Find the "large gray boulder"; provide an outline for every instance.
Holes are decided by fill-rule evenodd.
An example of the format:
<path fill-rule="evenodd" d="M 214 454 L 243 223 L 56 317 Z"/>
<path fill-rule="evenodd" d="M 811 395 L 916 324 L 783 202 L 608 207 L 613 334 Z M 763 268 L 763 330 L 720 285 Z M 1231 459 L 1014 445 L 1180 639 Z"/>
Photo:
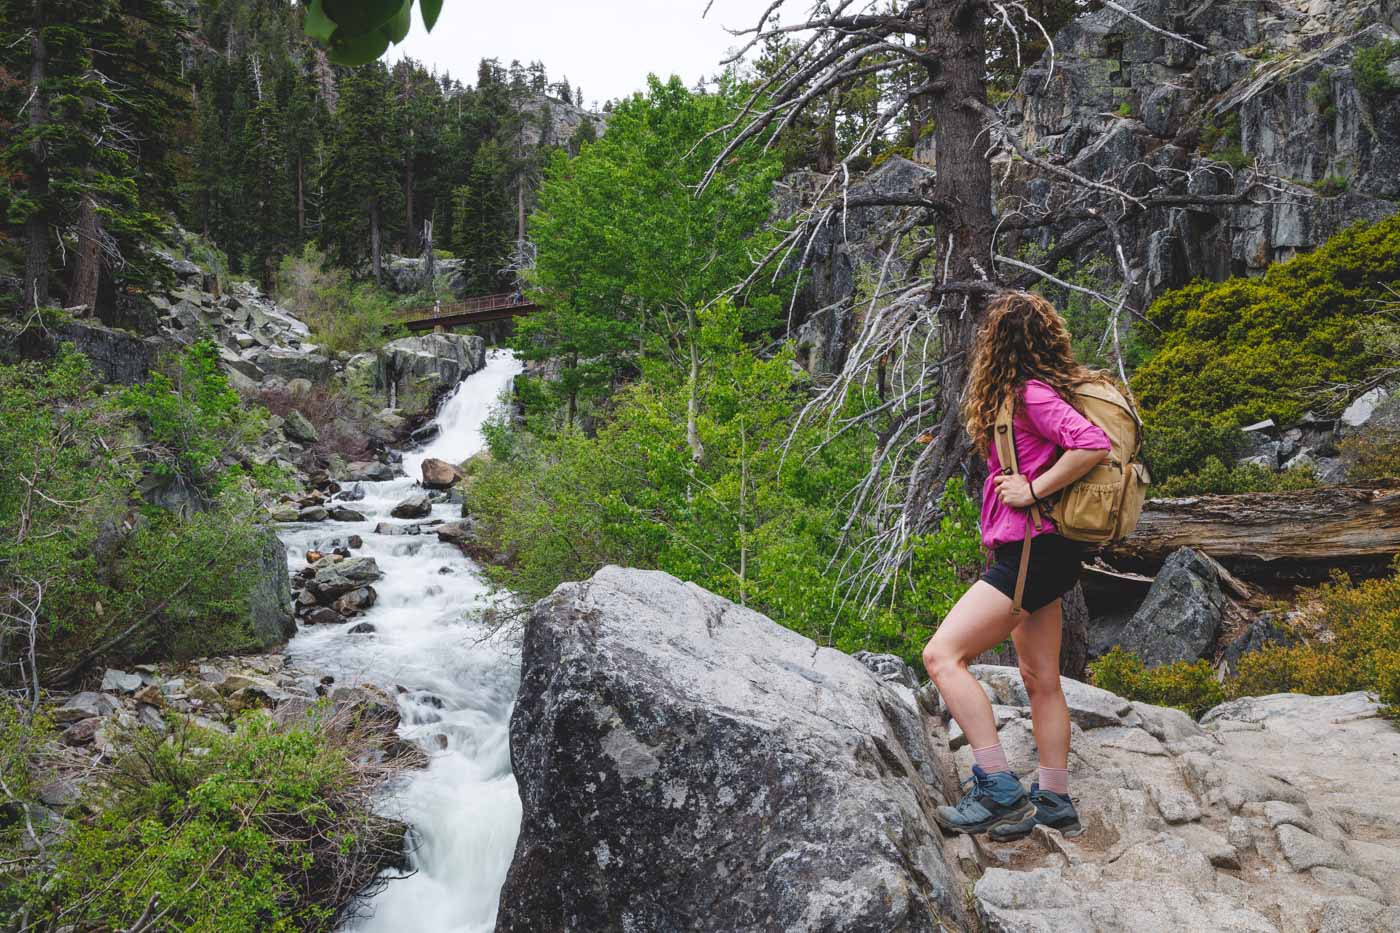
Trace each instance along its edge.
<path fill-rule="evenodd" d="M 319 354 L 302 352 L 298 350 L 279 348 L 268 348 L 252 354 L 251 361 L 268 376 L 274 376 L 286 381 L 303 378 L 315 385 L 326 385 L 335 377 L 335 363 L 329 358 Z"/>
<path fill-rule="evenodd" d="M 392 341 L 376 352 L 359 354 L 352 358 L 346 366 L 347 379 L 354 385 L 372 393 L 383 406 L 407 409 L 410 402 L 418 406 L 426 405 L 440 390 L 452 387 L 485 366 L 485 341 L 479 337 L 451 333 L 414 336 Z"/>
<path fill-rule="evenodd" d="M 521 686 L 511 725 L 512 762 L 524 805 L 520 838 L 500 902 L 498 931 L 691 930 L 927 931 L 971 928 L 960 874 L 948 863 L 928 813 L 942 798 L 935 786 L 940 761 L 927 740 L 910 691 L 885 682 L 853 658 L 815 643 L 749 610 L 663 573 L 606 567 L 587 582 L 565 584 L 534 607 L 524 633 Z"/>
<path fill-rule="evenodd" d="M 276 534 L 269 530 L 263 533 L 254 573 L 254 581 L 248 597 L 248 612 L 255 643 L 260 648 L 272 648 L 284 643 L 295 634 L 296 629 L 287 569 L 288 563 L 286 548 Z"/>
<path fill-rule="evenodd" d="M 70 320 L 57 323 L 50 329 L 56 342 L 68 342 L 88 358 L 97 377 L 104 383 L 128 385 L 146 381 L 160 348 L 159 342 L 150 338 L 141 338 L 129 332 L 108 327 L 91 320 Z"/>
<path fill-rule="evenodd" d="M 1193 549 L 1181 548 L 1169 556 L 1158 573 L 1144 602 L 1119 635 L 1122 647 L 1136 653 L 1150 666 L 1183 660 L 1191 661 L 1204 657 L 1214 645 L 1226 603 L 1216 566 Z"/>

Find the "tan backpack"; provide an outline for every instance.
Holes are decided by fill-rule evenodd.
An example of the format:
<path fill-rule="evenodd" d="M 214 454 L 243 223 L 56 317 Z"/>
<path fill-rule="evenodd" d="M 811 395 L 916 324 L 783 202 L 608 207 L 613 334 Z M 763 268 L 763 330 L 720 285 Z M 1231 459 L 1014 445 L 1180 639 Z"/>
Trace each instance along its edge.
<path fill-rule="evenodd" d="M 1056 494 L 1047 512 L 1061 536 L 1088 543 L 1102 543 L 1127 537 L 1138 523 L 1150 478 L 1145 465 L 1139 459 L 1142 440 L 1141 421 L 1130 400 L 1108 382 L 1092 381 L 1077 384 L 1073 389 L 1085 417 L 1108 434 L 1111 445 L 1110 456 L 1079 479 Z M 1006 399 L 997 419 L 994 436 L 999 460 L 1005 474 L 1019 473 L 1012 426 L 1014 395 Z M 1026 509 L 1026 530 L 1013 599 L 1013 613 L 1020 613 L 1029 559 L 1032 527 L 1039 530 L 1042 514 L 1035 506 Z"/>

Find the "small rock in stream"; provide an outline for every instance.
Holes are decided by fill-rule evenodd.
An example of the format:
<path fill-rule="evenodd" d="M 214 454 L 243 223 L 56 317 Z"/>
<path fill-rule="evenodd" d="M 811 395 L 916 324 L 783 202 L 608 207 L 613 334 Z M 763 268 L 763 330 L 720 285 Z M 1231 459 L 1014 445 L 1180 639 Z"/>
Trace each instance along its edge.
<path fill-rule="evenodd" d="M 362 622 L 348 629 L 348 634 L 354 635 L 365 634 L 373 634 L 376 630 L 372 624 L 367 622 Z"/>
<path fill-rule="evenodd" d="M 343 522 L 362 522 L 366 520 L 366 516 L 361 512 L 341 506 L 337 506 L 330 509 L 328 515 L 333 520 Z"/>
<path fill-rule="evenodd" d="M 391 511 L 392 516 L 398 518 L 420 518 L 427 517 L 431 512 L 432 504 L 427 494 L 418 494 L 409 497 L 396 505 Z"/>

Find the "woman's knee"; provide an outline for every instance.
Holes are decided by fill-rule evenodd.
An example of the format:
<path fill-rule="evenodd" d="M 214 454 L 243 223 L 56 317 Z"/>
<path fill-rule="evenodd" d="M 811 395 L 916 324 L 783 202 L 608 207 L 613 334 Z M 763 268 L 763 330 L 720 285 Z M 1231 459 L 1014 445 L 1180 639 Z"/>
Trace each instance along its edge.
<path fill-rule="evenodd" d="M 1029 696 L 1051 695 L 1061 692 L 1060 675 L 1057 665 L 1038 664 L 1022 658 L 1018 661 L 1023 683 Z"/>
<path fill-rule="evenodd" d="M 934 638 L 929 641 L 922 653 L 922 659 L 926 670 L 932 680 L 936 683 L 950 672 L 958 668 L 965 668 L 968 660 L 958 651 Z"/>

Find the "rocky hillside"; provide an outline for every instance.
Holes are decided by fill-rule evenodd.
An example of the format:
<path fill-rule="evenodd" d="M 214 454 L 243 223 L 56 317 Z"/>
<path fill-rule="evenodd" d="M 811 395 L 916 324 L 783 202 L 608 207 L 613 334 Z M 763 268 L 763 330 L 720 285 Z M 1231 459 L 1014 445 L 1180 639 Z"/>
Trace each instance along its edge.
<path fill-rule="evenodd" d="M 1217 279 L 1254 272 L 1315 247 L 1350 222 L 1379 219 L 1400 210 L 1400 98 L 1364 94 L 1354 66 L 1359 51 L 1398 38 L 1400 12 L 1387 0 L 1270 0 L 1254 3 L 1194 3 L 1181 0 L 1141 0 L 1079 17 L 1055 38 L 1056 56 L 1025 73 L 1011 107 L 1027 145 L 1056 164 L 1134 189 L 1133 166 L 1143 164 L 1179 172 L 1181 194 L 1243 194 L 1250 166 L 1269 177 L 1270 192 L 1259 204 L 1171 209 L 1127 232 L 1130 262 L 1142 271 L 1139 301 L 1198 277 Z M 1064 194 L 1055 184 L 1009 165 L 1017 179 L 1007 193 L 1051 205 Z M 1197 44 L 1191 46 L 1148 30 L 1140 20 L 1165 25 Z"/>
<path fill-rule="evenodd" d="M 1380 775 L 1400 761 L 1400 734 L 1378 716 L 1374 699 L 1362 693 L 1320 698 L 1281 694 L 1226 703 L 1195 722 L 1179 711 L 1132 702 L 1075 681 L 1064 682 L 1073 722 L 1072 782 L 1089 832 L 1071 841 L 1046 830 L 1014 845 L 995 846 L 965 837 L 942 839 L 929 814 L 956 794 L 971 755 L 934 691 L 896 658 L 837 653 L 670 575 L 609 567 L 586 582 L 565 585 L 535 607 L 525 630 L 522 686 L 512 723 L 512 758 L 525 806 L 521 836 L 501 902 L 499 930 L 670 929 L 1104 931 L 1383 931 L 1400 926 L 1400 796 Z M 995 706 L 1003 743 L 1019 773 L 1030 780 L 1036 761 L 1025 690 L 1015 668 L 975 668 Z"/>
<path fill-rule="evenodd" d="M 1317 247 L 1350 222 L 1380 220 L 1400 209 L 1400 95 L 1369 92 L 1357 74 L 1357 53 L 1400 38 L 1400 8 L 1390 0 L 1262 0 L 1245 3 L 1199 3 L 1192 0 L 1135 0 L 1081 16 L 1054 37 L 1055 54 L 1027 71 L 1004 109 L 1029 150 L 1053 165 L 1113 184 L 1133 195 L 1145 190 L 1134 169 L 1145 165 L 1177 175 L 1176 194 L 1232 195 L 1245 192 L 1251 172 L 1260 172 L 1269 188 L 1251 204 L 1179 207 L 1155 211 L 1122 231 L 1130 265 L 1135 271 L 1134 304 L 1143 308 L 1162 292 L 1197 278 L 1219 279 L 1248 274 Z M 853 297 L 862 274 L 877 273 L 903 210 L 854 207 L 818 235 L 807 255 L 807 279 L 795 312 L 809 368 L 816 374 L 840 369 L 857 325 L 853 312 L 834 306 Z M 1003 211 L 1027 204 L 1052 210 L 1068 196 L 1064 183 L 1015 158 L 993 171 L 1002 184 Z M 919 190 L 919 179 L 935 167 L 930 147 L 918 146 L 911 161 L 893 156 L 850 190 L 849 196 Z M 786 179 L 777 200 L 784 217 L 808 201 L 820 178 L 801 172 Z M 1071 229 L 1070 221 L 1007 240 L 1010 250 L 1047 247 Z M 1196 45 L 1169 39 L 1144 25 L 1143 20 L 1175 30 Z M 1392 79 L 1400 79 L 1400 58 L 1381 64 Z M 1081 268 L 1097 257 L 1097 246 L 1076 257 Z"/>

